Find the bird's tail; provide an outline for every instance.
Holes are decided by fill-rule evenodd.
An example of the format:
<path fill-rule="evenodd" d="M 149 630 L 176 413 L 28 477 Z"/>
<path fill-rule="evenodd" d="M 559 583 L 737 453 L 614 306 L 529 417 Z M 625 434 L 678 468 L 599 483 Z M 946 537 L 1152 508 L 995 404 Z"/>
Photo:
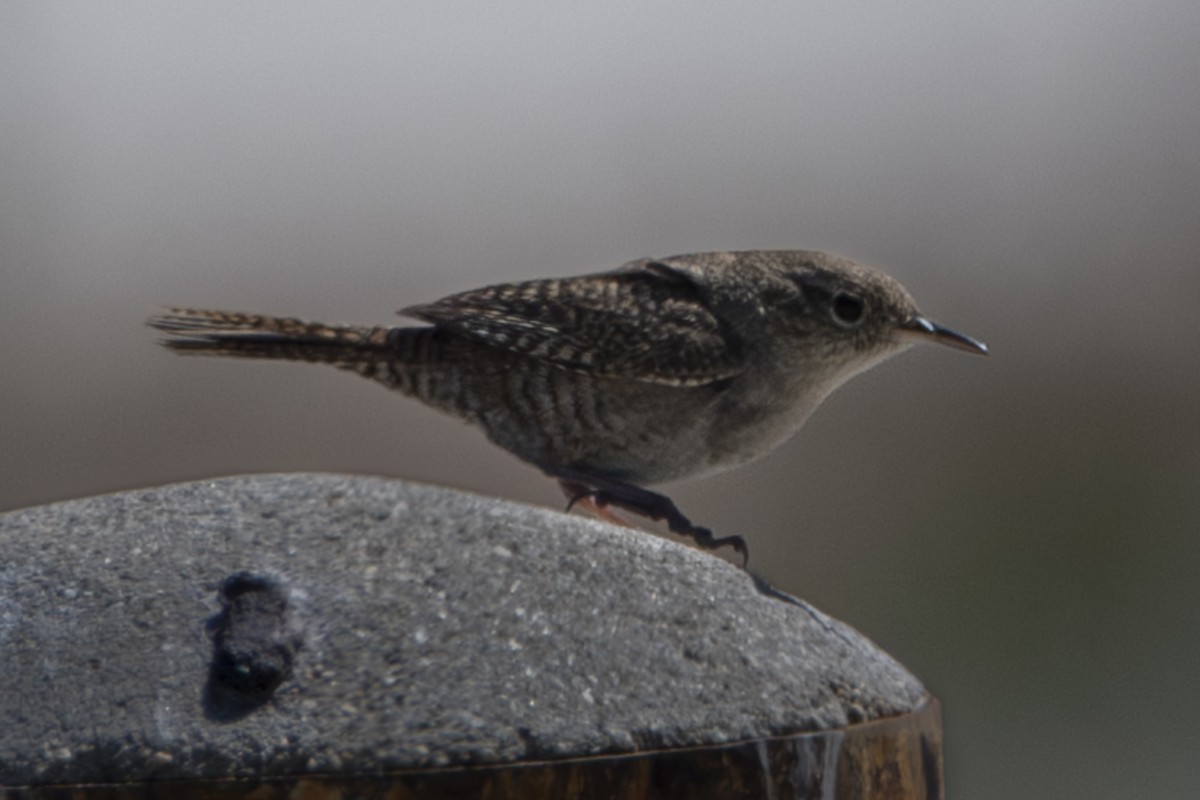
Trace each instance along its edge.
<path fill-rule="evenodd" d="M 344 367 L 353 367 L 381 358 L 386 351 L 394 349 L 394 343 L 388 336 L 397 328 L 332 325 L 306 322 L 296 319 L 243 313 L 170 307 L 165 313 L 151 317 L 146 324 L 167 334 L 161 344 L 182 354 L 293 360 L 333 364 Z"/>

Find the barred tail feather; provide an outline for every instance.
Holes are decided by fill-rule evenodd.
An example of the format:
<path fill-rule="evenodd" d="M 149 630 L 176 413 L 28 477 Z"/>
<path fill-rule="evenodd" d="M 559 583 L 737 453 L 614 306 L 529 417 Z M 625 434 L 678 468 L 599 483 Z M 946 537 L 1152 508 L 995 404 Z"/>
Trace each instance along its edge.
<path fill-rule="evenodd" d="M 350 366 L 365 361 L 377 361 L 390 346 L 389 335 L 394 329 L 383 326 L 368 327 L 332 325 L 306 322 L 301 320 L 242 313 L 171 307 L 166 313 L 149 318 L 146 324 L 167 334 L 161 344 L 182 354 L 294 360 Z"/>
<path fill-rule="evenodd" d="M 330 325 L 252 314 L 170 307 L 165 313 L 150 318 L 147 324 L 167 335 L 160 344 L 180 354 L 287 360 L 327 364 L 371 379 L 460 418 L 475 420 L 478 402 L 471 394 L 475 374 L 487 372 L 480 380 L 490 393 L 496 376 L 508 374 L 503 367 L 478 368 L 475 347 L 463 337 L 442 331 L 435 326 L 407 327 Z"/>

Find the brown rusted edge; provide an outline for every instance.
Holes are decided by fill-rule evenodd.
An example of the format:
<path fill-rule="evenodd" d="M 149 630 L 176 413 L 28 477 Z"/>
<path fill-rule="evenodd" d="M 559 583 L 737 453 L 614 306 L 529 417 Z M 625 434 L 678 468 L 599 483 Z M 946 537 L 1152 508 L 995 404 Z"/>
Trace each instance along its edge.
<path fill-rule="evenodd" d="M 913 712 L 834 730 L 736 742 L 730 744 L 480 767 L 396 771 L 376 774 L 312 774 L 247 778 L 144 781 L 125 783 L 0 787 L 1 796 L 17 800 L 178 800 L 183 797 L 217 800 L 231 798 L 320 800 L 351 797 L 366 800 L 420 800 L 485 797 L 491 800 L 553 798 L 693 798 L 697 800 L 768 797 L 787 798 L 830 797 L 839 800 L 944 800 L 941 707 L 931 695 Z"/>

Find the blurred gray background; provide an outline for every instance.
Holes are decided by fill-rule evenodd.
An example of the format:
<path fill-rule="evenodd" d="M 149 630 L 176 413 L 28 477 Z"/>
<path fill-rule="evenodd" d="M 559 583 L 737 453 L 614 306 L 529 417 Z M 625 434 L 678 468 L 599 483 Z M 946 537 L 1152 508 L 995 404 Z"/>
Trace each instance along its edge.
<path fill-rule="evenodd" d="M 310 366 L 172 358 L 142 321 L 164 303 L 259 311 L 332 321 L 389 322 L 395 309 L 490 282 L 606 270 L 633 258 L 713 249 L 808 248 L 838 251 L 887 269 L 905 283 L 932 318 L 989 342 L 991 360 L 925 347 L 887 363 L 836 393 L 793 441 L 751 467 L 667 489 L 694 519 L 749 538 L 755 561 L 778 583 L 860 628 L 903 661 L 944 700 L 950 797 L 1200 797 L 1200 489 L 1200 321 L 1200 5 L 1193 0 L 1085 3 L 385 3 L 5 4 L 0 11 L 0 509 L 188 479 L 257 471 L 324 470 L 399 476 L 559 507 L 557 487 L 460 424 L 347 374 Z"/>

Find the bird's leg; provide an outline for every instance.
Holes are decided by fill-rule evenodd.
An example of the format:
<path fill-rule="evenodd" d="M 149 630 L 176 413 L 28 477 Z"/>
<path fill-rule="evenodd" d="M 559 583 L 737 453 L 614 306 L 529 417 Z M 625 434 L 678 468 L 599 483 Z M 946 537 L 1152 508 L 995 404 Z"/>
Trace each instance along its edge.
<path fill-rule="evenodd" d="M 610 504 L 653 519 L 667 519 L 670 526 L 672 519 L 687 526 L 688 530 L 680 530 L 676 527 L 671 528 L 673 532 L 689 535 L 703 548 L 715 549 L 728 544 L 743 556 L 743 567 L 751 579 L 755 587 L 761 594 L 805 609 L 826 628 L 830 629 L 829 623 L 817 615 L 808 605 L 783 591 L 776 589 L 761 575 L 747 569 L 748 550 L 742 537 L 736 536 L 715 539 L 709 530 L 695 526 L 683 516 L 669 499 L 664 496 L 622 483 L 601 480 L 571 472 L 572 478 L 559 477 L 559 483 L 568 499 L 567 511 L 579 505 L 603 520 L 625 527 L 630 527 L 628 522 L 607 508 Z M 602 494 L 605 490 L 610 489 L 614 483 L 619 487 L 632 489 L 639 498 L 647 494 L 654 499 L 654 512 L 667 505 L 674 512 L 672 516 L 659 516 L 645 510 L 645 503 L 634 509 L 626 503 L 616 502 L 611 494 Z M 699 538 L 693 534 L 697 531 L 701 532 Z"/>
<path fill-rule="evenodd" d="M 742 568 L 748 564 L 748 548 L 742 536 L 715 537 L 710 529 L 693 524 L 668 497 L 628 483 L 584 474 L 568 470 L 560 470 L 549 473 L 558 479 L 569 500 L 568 510 L 578 503 L 586 502 L 601 518 L 620 524 L 626 524 L 605 508 L 608 506 L 619 508 L 653 520 L 664 520 L 671 532 L 690 537 L 701 549 L 714 550 L 730 545 L 742 558 Z"/>
<path fill-rule="evenodd" d="M 596 502 L 588 488 L 574 481 L 560 480 L 560 486 L 568 500 L 566 511 L 579 507 L 598 518 L 610 523 L 624 527 L 633 527 L 629 521 L 615 513 L 606 506 Z"/>

